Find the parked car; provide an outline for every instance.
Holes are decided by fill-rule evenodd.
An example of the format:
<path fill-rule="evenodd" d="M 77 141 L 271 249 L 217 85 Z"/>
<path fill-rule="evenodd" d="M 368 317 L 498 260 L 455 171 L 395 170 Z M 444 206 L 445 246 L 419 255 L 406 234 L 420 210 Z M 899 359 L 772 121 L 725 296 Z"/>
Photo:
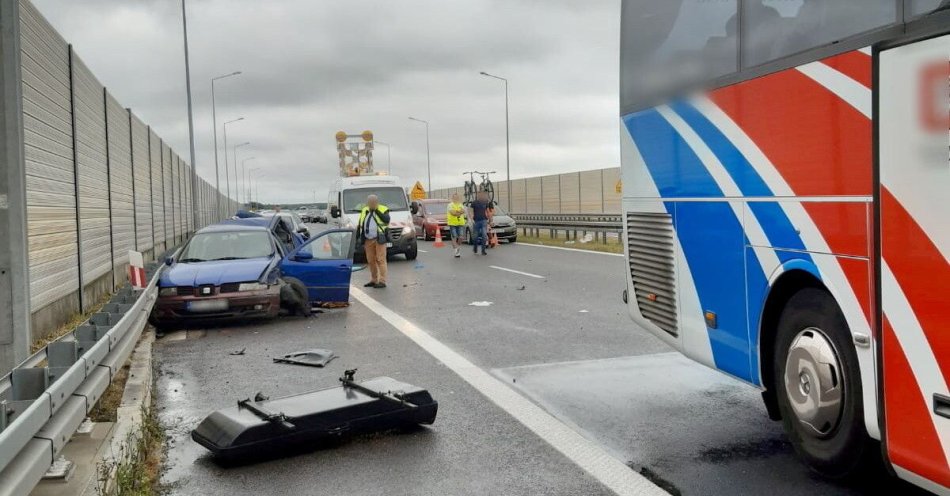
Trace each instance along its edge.
<path fill-rule="evenodd" d="M 318 223 L 327 224 L 329 215 L 326 210 L 318 209 L 313 215 L 312 222 Z"/>
<path fill-rule="evenodd" d="M 500 207 L 496 205 L 494 209 L 493 223 L 490 229 L 492 233 L 495 233 L 500 241 L 504 240 L 511 244 L 517 242 L 517 226 L 515 220 L 504 211 Z M 474 244 L 474 224 L 472 220 L 468 218 L 468 223 L 466 227 L 465 240 L 470 244 Z"/>
<path fill-rule="evenodd" d="M 265 218 L 274 219 L 282 219 L 289 228 L 291 232 L 295 233 L 303 237 L 303 239 L 309 239 L 310 235 L 309 229 L 301 218 L 294 212 L 281 211 L 277 213 L 266 215 L 264 215 Z"/>
<path fill-rule="evenodd" d="M 413 220 L 416 236 L 427 240 L 435 239 L 436 231 L 440 230 L 444 239 L 449 239 L 450 233 L 447 223 L 447 207 L 450 201 L 442 199 L 423 199 L 415 202 L 417 207 L 416 211 L 413 215 Z"/>
<path fill-rule="evenodd" d="M 309 208 L 305 206 L 300 206 L 302 207 L 298 207 L 294 213 L 298 216 L 303 223 L 307 223 L 312 222 L 312 217 L 311 212 Z"/>
<path fill-rule="evenodd" d="M 348 228 L 326 231 L 289 251 L 266 225 L 247 225 L 245 221 L 225 222 L 204 228 L 194 235 L 176 257 L 165 259 L 166 266 L 159 280 L 159 296 L 149 320 L 157 327 L 164 328 L 198 322 L 240 320 L 278 316 L 281 308 L 294 304 L 305 305 L 306 311 L 315 303 L 348 301 L 355 233 Z"/>

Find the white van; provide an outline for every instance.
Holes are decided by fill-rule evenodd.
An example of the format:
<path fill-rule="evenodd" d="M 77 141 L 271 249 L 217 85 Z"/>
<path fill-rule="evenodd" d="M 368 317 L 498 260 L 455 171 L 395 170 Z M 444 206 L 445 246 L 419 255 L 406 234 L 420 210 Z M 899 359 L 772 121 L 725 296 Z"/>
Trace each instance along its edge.
<path fill-rule="evenodd" d="M 367 197 L 371 194 L 377 195 L 381 204 L 389 208 L 391 220 L 389 228 L 392 233 L 393 242 L 387 254 L 404 254 L 409 261 L 417 258 L 418 251 L 409 200 L 397 176 L 354 176 L 337 179 L 331 186 L 328 198 L 328 205 L 330 216 L 329 223 L 335 226 L 356 229 L 361 209 L 365 206 Z M 355 257 L 365 259 L 362 245 L 357 245 Z"/>

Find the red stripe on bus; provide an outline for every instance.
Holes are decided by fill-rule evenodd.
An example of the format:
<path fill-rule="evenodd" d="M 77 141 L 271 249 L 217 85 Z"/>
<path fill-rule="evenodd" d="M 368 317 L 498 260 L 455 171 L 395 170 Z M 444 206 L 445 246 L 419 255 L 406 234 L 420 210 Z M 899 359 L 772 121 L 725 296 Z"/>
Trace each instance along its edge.
<path fill-rule="evenodd" d="M 748 81 L 712 92 L 710 98 L 755 142 L 781 175 L 796 196 L 872 196 L 872 124 L 870 120 L 832 92 L 796 70 L 792 69 Z M 868 252 L 869 235 L 867 219 L 854 219 L 853 208 L 836 204 L 805 203 L 804 207 L 834 254 L 854 254 L 857 249 L 864 255 Z M 842 264 L 842 269 L 866 316 L 871 312 L 871 295 L 868 286 L 868 272 L 857 264 Z M 865 227 L 863 237 L 853 235 L 853 228 Z"/>
<path fill-rule="evenodd" d="M 872 83 L 872 61 L 871 56 L 859 51 L 852 51 L 824 59 L 823 63 L 844 74 L 865 86 L 871 89 Z"/>
<path fill-rule="evenodd" d="M 947 318 L 946 299 L 950 286 L 950 265 L 929 237 L 888 189 L 882 186 L 881 191 L 882 239 L 883 255 L 922 328 L 946 382 L 950 383 L 950 332 L 950 322 Z"/>
<path fill-rule="evenodd" d="M 884 372 L 885 434 L 887 439 L 888 455 L 890 462 L 944 486 L 950 486 L 950 471 L 929 410 L 909 363 L 900 346 L 890 322 L 885 316 L 883 324 L 885 345 L 883 354 Z"/>

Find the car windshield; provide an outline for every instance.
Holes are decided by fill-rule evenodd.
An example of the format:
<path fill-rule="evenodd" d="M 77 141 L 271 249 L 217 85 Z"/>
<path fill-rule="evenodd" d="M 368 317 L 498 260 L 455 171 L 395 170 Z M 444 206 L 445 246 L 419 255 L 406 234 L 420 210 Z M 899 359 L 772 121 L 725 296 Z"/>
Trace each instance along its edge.
<path fill-rule="evenodd" d="M 347 213 L 359 213 L 366 203 L 368 195 L 375 194 L 379 199 L 380 204 L 384 205 L 391 210 L 396 211 L 408 210 L 408 206 L 404 190 L 400 187 L 374 187 L 355 189 L 348 189 L 343 192 L 343 199 L 344 211 Z"/>
<path fill-rule="evenodd" d="M 200 233 L 196 235 L 183 250 L 179 257 L 178 261 L 182 263 L 193 263 L 223 260 L 234 260 L 272 256 L 274 250 L 269 233 L 262 231 L 237 231 L 235 232 L 222 232 Z"/>
<path fill-rule="evenodd" d="M 430 203 L 425 203 L 425 209 L 427 215 L 446 215 L 449 202 L 434 202 Z"/>

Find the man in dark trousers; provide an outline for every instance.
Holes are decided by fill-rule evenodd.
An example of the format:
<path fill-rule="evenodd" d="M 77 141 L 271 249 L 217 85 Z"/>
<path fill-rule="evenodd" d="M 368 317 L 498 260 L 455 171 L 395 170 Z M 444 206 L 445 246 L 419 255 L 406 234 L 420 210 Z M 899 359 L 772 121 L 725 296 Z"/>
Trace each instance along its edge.
<path fill-rule="evenodd" d="M 357 239 L 362 241 L 371 274 L 371 280 L 363 287 L 385 288 L 387 273 L 387 247 L 388 239 L 387 232 L 390 219 L 387 206 L 380 204 L 376 195 L 369 195 L 366 204 L 361 211 L 358 224 Z"/>
<path fill-rule="evenodd" d="M 489 234 L 488 231 L 493 213 L 493 207 L 486 192 L 479 192 L 476 196 L 476 200 L 471 203 L 469 207 L 470 218 L 473 219 L 475 241 L 473 244 L 473 252 L 478 253 L 479 246 L 481 246 L 482 255 L 487 255 L 488 238 Z"/>

